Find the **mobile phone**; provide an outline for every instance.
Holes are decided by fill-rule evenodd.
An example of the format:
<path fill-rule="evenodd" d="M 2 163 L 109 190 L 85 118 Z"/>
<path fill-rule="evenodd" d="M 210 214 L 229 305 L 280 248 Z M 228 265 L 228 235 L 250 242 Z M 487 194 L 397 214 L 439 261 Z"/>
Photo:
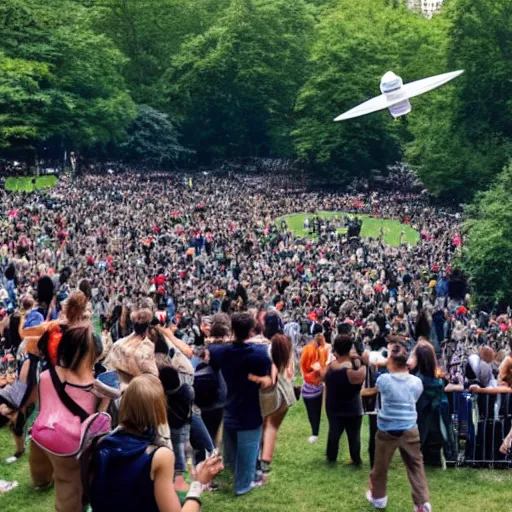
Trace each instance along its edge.
<path fill-rule="evenodd" d="M 206 458 L 214 458 L 219 456 L 220 454 L 220 452 L 218 448 L 213 448 L 215 449 L 211 452 L 208 452 L 206 449 Z"/>
<path fill-rule="evenodd" d="M 107 386 L 112 388 L 119 389 L 120 387 L 120 382 L 119 377 L 116 371 L 110 371 L 100 374 L 97 378 L 101 383 L 106 385 Z"/>

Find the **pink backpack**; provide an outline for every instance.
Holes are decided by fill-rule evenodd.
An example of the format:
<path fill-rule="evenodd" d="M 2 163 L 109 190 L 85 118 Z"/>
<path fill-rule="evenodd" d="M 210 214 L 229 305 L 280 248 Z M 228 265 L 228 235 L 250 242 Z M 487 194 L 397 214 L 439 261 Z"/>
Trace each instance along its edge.
<path fill-rule="evenodd" d="M 39 413 L 32 430 L 32 440 L 42 448 L 57 456 L 69 457 L 74 456 L 79 457 L 88 447 L 95 438 L 110 431 L 111 427 L 111 417 L 105 412 L 89 414 L 65 392 L 65 383 L 61 382 L 54 367 L 50 366 L 49 372 L 51 377 L 51 382 L 42 389 L 44 393 L 44 399 L 52 404 L 51 409 Z"/>

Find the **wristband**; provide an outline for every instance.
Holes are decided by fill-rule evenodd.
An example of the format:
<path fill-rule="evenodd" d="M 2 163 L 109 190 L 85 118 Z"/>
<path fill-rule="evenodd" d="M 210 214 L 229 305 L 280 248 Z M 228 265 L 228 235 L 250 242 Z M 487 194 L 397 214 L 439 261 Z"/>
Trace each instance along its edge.
<path fill-rule="evenodd" d="M 192 499 L 201 503 L 199 499 L 203 491 L 203 485 L 198 481 L 193 481 L 190 485 L 190 487 L 188 492 L 186 496 L 186 499 Z"/>

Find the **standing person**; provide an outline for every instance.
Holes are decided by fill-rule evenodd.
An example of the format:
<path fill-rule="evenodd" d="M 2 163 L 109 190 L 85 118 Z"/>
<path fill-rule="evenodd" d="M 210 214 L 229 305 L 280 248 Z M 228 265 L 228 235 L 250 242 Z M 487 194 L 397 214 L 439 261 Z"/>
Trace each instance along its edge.
<path fill-rule="evenodd" d="M 94 381 L 93 368 L 96 356 L 96 348 L 90 325 L 72 326 L 66 330 L 59 344 L 57 354 L 57 366 L 41 373 L 39 384 L 40 410 L 33 427 L 29 461 L 32 480 L 35 486 L 45 488 L 55 481 L 55 511 L 60 512 L 74 512 L 82 510 L 82 483 L 79 462 L 75 456 L 67 455 L 75 452 L 80 444 L 80 418 L 74 415 L 75 423 L 70 422 L 67 407 L 60 398 L 60 392 L 64 394 L 86 413 L 90 415 L 97 411 L 100 402 L 93 392 Z"/>
<path fill-rule="evenodd" d="M 153 316 L 151 310 L 146 308 L 134 311 L 131 315 L 131 321 L 133 325 L 133 331 L 130 335 L 115 342 L 110 353 L 105 360 L 105 366 L 117 371 L 120 379 L 121 389 L 124 390 L 133 378 L 142 374 L 151 374 L 155 376 L 159 375 L 155 359 L 155 345 L 148 337 L 150 327 Z"/>
<path fill-rule="evenodd" d="M 326 409 L 329 425 L 329 430 L 326 455 L 329 462 L 336 462 L 339 448 L 339 441 L 345 429 L 348 437 L 350 455 L 353 464 L 357 466 L 361 465 L 360 451 L 361 447 L 360 435 L 363 413 L 361 395 L 361 388 L 366 376 L 366 366 L 362 365 L 359 357 L 352 358 L 350 353 L 353 347 L 353 339 L 348 335 L 338 335 L 335 339 L 333 348 L 335 359 L 328 367 L 325 374 L 326 402 Z"/>
<path fill-rule="evenodd" d="M 318 439 L 321 417 L 323 397 L 323 385 L 321 379 L 322 370 L 326 368 L 330 353 L 330 345 L 327 344 L 325 338 L 322 334 L 317 334 L 312 342 L 307 345 L 302 352 L 301 359 L 301 370 L 304 381 L 302 388 L 302 394 L 307 412 L 308 418 L 311 426 L 312 434 L 307 441 L 310 443 L 316 443 Z"/>
<path fill-rule="evenodd" d="M 231 467 L 235 474 L 235 494 L 238 496 L 246 494 L 262 484 L 265 480 L 256 481 L 256 466 L 262 431 L 262 421 L 259 399 L 259 386 L 248 378 L 250 374 L 260 377 L 270 376 L 271 364 L 266 345 L 245 343 L 250 337 L 255 325 L 254 318 L 248 313 L 238 313 L 232 316 L 232 328 L 235 342 L 231 343 L 209 345 L 211 367 L 221 370 L 227 385 L 227 402 L 224 412 L 224 431 L 223 436 L 225 461 L 227 466 Z"/>
<path fill-rule="evenodd" d="M 387 505 L 387 476 L 394 452 L 399 448 L 402 459 L 405 465 L 412 491 L 415 512 L 431 512 L 432 508 L 429 502 L 429 492 L 424 468 L 417 422 L 416 404 L 423 391 L 423 385 L 419 378 L 410 374 L 407 369 L 408 349 L 406 342 L 395 338 L 388 345 L 389 358 L 387 367 L 389 372 L 378 377 L 376 385 L 380 393 L 381 404 L 378 410 L 378 430 L 376 436 L 375 460 L 373 468 L 370 474 L 370 490 L 365 494 L 368 500 L 376 509 L 384 509 Z"/>
<path fill-rule="evenodd" d="M 292 354 L 292 343 L 289 337 L 282 334 L 275 334 L 271 340 L 271 352 L 273 365 L 272 370 L 272 380 L 274 384 L 279 386 L 283 394 L 283 403 L 279 409 L 264 419 L 263 432 L 263 442 L 260 465 L 263 473 L 269 473 L 271 469 L 271 465 L 274 455 L 279 429 L 290 407 L 295 404 L 297 400 L 294 393 L 293 382 L 293 378 L 294 372 Z M 256 382 L 262 383 L 262 378 L 255 377 L 251 375 L 249 378 Z"/>
<path fill-rule="evenodd" d="M 205 354 L 204 360 L 200 362 L 195 371 L 194 386 L 196 401 L 201 410 L 201 416 L 214 444 L 216 443 L 222 421 L 227 398 L 227 387 L 222 372 L 214 370 L 207 361 L 208 355 Z M 231 321 L 228 315 L 224 313 L 213 314 L 210 336 L 206 341 L 207 345 L 219 345 L 231 342 Z"/>
<path fill-rule="evenodd" d="M 434 347 L 428 341 L 419 341 L 416 345 L 408 364 L 410 371 L 416 371 L 417 376 L 422 382 L 424 389 L 416 405 L 418 416 L 418 427 L 420 435 L 421 448 L 426 465 L 442 466 L 441 452 L 444 452 L 445 460 L 455 460 L 456 454 L 454 435 L 450 415 L 450 410 L 448 400 L 444 391 L 446 384 L 437 363 Z"/>

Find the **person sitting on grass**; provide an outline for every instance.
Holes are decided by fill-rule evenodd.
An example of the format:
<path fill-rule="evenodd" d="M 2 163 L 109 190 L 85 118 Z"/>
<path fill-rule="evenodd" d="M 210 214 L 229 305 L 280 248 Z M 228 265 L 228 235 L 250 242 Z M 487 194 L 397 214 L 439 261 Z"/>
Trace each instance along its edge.
<path fill-rule="evenodd" d="M 378 409 L 378 430 L 376 436 L 375 458 L 374 465 L 369 477 L 370 481 L 370 488 L 366 494 L 368 501 L 377 509 L 385 509 L 388 501 L 387 492 L 387 484 L 388 472 L 393 455 L 398 447 L 405 465 L 412 491 L 415 512 L 431 512 L 432 508 L 429 502 L 429 492 L 425 472 L 417 421 L 416 403 L 423 392 L 423 384 L 419 378 L 408 373 L 407 365 L 409 352 L 407 343 L 397 337 L 393 337 L 388 346 L 388 373 L 380 375 L 375 383 L 379 391 L 381 404 Z"/>

